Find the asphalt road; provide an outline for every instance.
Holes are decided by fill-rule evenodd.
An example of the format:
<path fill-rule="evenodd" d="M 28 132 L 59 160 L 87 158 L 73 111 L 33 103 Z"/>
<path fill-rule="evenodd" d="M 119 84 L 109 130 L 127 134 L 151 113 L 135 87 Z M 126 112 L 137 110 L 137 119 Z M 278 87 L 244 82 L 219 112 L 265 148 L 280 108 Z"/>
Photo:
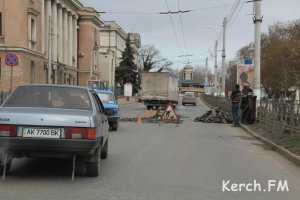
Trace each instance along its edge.
<path fill-rule="evenodd" d="M 119 132 L 113 132 L 111 136 L 109 158 L 103 162 L 102 176 L 98 178 L 77 177 L 75 181 L 71 183 L 71 162 L 45 159 L 41 160 L 21 159 L 14 161 L 13 168 L 6 181 L 0 181 L 0 200 L 14 200 L 18 199 L 27 200 L 111 200 L 196 200 L 253 200 L 257 199 L 266 200 L 270 199 L 275 200 L 298 200 L 300 195 L 300 169 L 276 153 L 266 148 L 263 144 L 252 138 L 240 129 L 233 128 L 229 125 L 222 125 L 194 123 L 193 118 L 204 112 L 207 108 L 200 102 L 198 107 L 179 107 L 178 111 L 184 116 L 184 122 L 178 126 L 171 124 L 151 124 L 121 123 Z M 290 192 L 222 192 L 222 180 L 230 180 L 238 183 L 258 181 L 264 185 L 269 179 L 282 180 L 287 180 Z M 134 115 L 143 112 L 143 105 L 131 105 L 122 108 L 122 116 Z"/>

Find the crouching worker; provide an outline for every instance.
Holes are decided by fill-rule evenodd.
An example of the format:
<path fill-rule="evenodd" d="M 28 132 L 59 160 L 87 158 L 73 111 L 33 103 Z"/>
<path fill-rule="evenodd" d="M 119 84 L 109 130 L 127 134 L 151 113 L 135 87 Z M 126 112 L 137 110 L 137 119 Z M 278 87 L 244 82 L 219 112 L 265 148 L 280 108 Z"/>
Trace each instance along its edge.
<path fill-rule="evenodd" d="M 233 92 L 232 92 L 231 96 L 232 108 L 233 124 L 234 127 L 239 127 L 240 125 L 240 109 L 241 95 L 240 86 L 238 85 L 236 85 Z"/>

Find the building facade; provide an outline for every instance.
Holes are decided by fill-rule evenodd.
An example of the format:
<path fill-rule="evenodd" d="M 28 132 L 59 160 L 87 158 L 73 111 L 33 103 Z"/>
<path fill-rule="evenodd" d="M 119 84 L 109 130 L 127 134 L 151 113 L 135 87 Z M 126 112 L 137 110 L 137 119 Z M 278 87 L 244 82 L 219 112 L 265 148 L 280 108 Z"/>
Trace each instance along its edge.
<path fill-rule="evenodd" d="M 123 51 L 125 50 L 126 44 L 127 33 L 122 29 L 120 25 L 113 21 L 108 21 L 110 22 L 105 22 L 103 27 L 101 28 L 100 33 L 100 52 L 101 72 L 103 76 L 102 76 L 104 81 L 106 81 L 109 86 L 109 87 L 114 88 L 115 86 L 115 71 L 116 69 L 119 65 L 121 61 Z"/>
<path fill-rule="evenodd" d="M 192 66 L 188 65 L 184 67 L 183 72 L 183 81 L 193 81 L 193 74 L 194 70 Z"/>
<path fill-rule="evenodd" d="M 104 25 L 100 17 L 100 16 L 94 8 L 83 8 L 79 13 L 79 45 L 78 59 L 79 63 L 78 68 L 78 81 L 79 85 L 84 86 L 88 85 L 88 82 L 92 80 L 94 81 L 96 80 L 101 81 L 102 77 L 100 65 L 100 39 L 101 41 L 100 32 L 100 28 Z"/>
<path fill-rule="evenodd" d="M 19 65 L 13 68 L 13 87 L 24 84 L 33 83 L 77 84 L 77 27 L 78 11 L 84 6 L 77 0 L 1 0 L 0 3 L 0 55 L 1 61 L 0 84 L 0 90 L 5 91 L 9 90 L 10 76 L 10 67 L 5 64 L 5 57 L 7 53 L 12 53 L 16 54 L 19 60 Z"/>
<path fill-rule="evenodd" d="M 11 76 L 11 67 L 6 65 L 5 58 L 8 53 L 14 53 L 18 58 L 19 62 L 18 66 L 13 67 L 12 79 L 13 83 L 13 89 L 19 85 L 40 83 L 45 84 L 65 84 L 87 86 L 89 82 L 97 80 L 102 82 L 106 82 L 108 87 L 115 88 L 115 71 L 121 61 L 123 52 L 126 46 L 126 41 L 128 34 L 115 22 L 103 22 L 100 17 L 99 12 L 93 8 L 86 7 L 78 0 L 0 0 L 0 91 L 6 91 L 10 90 Z M 135 55 L 135 60 L 138 66 L 138 50 L 141 46 L 139 33 L 129 34 Z"/>
<path fill-rule="evenodd" d="M 101 29 L 100 34 L 100 61 L 102 78 L 106 81 L 111 88 L 115 88 L 115 70 L 119 65 L 122 59 L 122 55 L 126 47 L 126 43 L 127 37 L 129 37 L 131 46 L 133 50 L 134 56 L 134 60 L 139 69 L 141 65 L 139 61 L 139 50 L 141 46 L 141 39 L 140 34 L 136 33 L 126 33 L 119 24 L 113 21 L 109 21 L 104 23 L 104 25 Z"/>

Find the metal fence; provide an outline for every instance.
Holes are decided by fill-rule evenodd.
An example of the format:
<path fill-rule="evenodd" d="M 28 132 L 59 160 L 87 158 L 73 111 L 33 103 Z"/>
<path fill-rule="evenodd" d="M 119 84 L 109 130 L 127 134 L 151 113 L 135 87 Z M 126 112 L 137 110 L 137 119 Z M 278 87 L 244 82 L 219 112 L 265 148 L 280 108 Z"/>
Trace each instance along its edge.
<path fill-rule="evenodd" d="M 257 114 L 259 125 L 263 128 L 268 130 L 272 132 L 280 133 L 299 134 L 300 134 L 300 102 L 290 101 L 275 100 L 269 99 L 267 100 L 262 100 L 258 106 L 257 110 Z"/>
<path fill-rule="evenodd" d="M 1 91 L 0 94 L 0 105 L 1 105 L 9 94 L 9 92 L 5 92 Z"/>
<path fill-rule="evenodd" d="M 291 134 L 300 134 L 300 102 L 295 101 L 279 100 L 269 99 L 265 99 L 257 103 L 257 119 L 256 124 L 262 128 L 268 131 L 280 134 L 284 133 Z M 223 97 L 219 97 L 207 95 L 203 95 L 202 97 L 204 101 L 205 101 L 212 106 L 219 107 L 221 110 L 231 112 L 231 104 L 229 99 Z"/>

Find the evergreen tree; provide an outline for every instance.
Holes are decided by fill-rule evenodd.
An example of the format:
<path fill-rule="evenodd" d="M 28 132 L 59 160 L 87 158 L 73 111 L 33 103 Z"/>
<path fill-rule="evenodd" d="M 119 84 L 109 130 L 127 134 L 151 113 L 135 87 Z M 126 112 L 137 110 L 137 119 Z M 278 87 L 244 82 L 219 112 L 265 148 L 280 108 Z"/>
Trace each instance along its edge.
<path fill-rule="evenodd" d="M 137 93 L 140 88 L 139 74 L 137 65 L 134 63 L 134 59 L 133 50 L 130 44 L 130 39 L 129 34 L 126 40 L 126 47 L 123 53 L 122 54 L 122 60 L 119 66 L 116 70 L 116 82 L 123 88 L 126 83 L 131 83 L 133 86 L 133 93 Z"/>

